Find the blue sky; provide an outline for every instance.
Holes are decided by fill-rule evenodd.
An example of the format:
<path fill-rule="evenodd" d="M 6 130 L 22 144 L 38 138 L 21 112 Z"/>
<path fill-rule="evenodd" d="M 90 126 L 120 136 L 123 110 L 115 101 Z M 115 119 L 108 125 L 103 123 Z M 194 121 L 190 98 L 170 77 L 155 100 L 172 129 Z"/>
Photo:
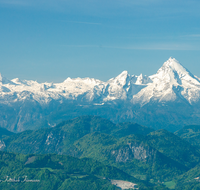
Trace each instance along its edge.
<path fill-rule="evenodd" d="M 179 61 L 194 74 L 200 77 L 200 0 L 194 0 L 114 0 L 26 0 L 0 0 L 0 72 L 6 77 L 10 79 L 15 78 L 36 80 L 40 82 L 60 82 L 64 80 L 68 77 L 92 77 L 105 81 L 120 74 L 124 70 L 128 70 L 129 73 L 138 75 L 141 73 L 148 75 L 154 74 L 170 56 L 174 57 Z"/>

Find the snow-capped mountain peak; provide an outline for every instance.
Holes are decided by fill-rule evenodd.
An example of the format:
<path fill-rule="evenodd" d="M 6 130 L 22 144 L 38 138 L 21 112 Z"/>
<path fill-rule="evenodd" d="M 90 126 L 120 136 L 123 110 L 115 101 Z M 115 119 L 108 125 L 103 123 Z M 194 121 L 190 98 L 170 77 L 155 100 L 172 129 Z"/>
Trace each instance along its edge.
<path fill-rule="evenodd" d="M 193 75 L 185 68 L 174 58 L 170 57 L 163 65 L 158 71 L 157 74 L 161 74 L 161 75 L 171 72 L 173 72 L 177 73 L 180 77 L 183 77 L 187 75 Z"/>
<path fill-rule="evenodd" d="M 198 78 L 196 77 L 176 60 L 175 58 L 170 57 L 162 66 L 157 72 L 155 75 L 150 76 L 150 77 L 153 82 L 152 84 L 148 84 L 148 86 L 139 93 L 139 101 L 141 101 L 141 97 L 145 97 L 143 101 L 147 103 L 151 100 L 155 100 L 160 102 L 173 101 L 183 100 L 191 104 L 195 102 L 199 101 L 200 95 L 200 82 Z M 138 97 L 137 100 L 138 102 Z"/>
<path fill-rule="evenodd" d="M 148 76 L 141 74 L 139 76 L 135 75 L 131 75 L 125 70 L 116 77 L 115 78 L 111 78 L 108 82 L 109 84 L 114 83 L 122 86 L 133 84 L 141 85 L 145 84 L 150 83 L 152 82 L 150 78 Z"/>
<path fill-rule="evenodd" d="M 113 83 L 118 84 L 122 86 L 124 86 L 126 84 L 127 80 L 130 76 L 128 73 L 128 71 L 124 71 L 117 76 L 118 77 L 112 78 L 107 82 L 109 83 Z"/>
<path fill-rule="evenodd" d="M 152 81 L 148 76 L 141 74 L 137 77 L 137 78 L 136 82 L 134 83 L 139 85 L 151 83 Z"/>
<path fill-rule="evenodd" d="M 176 86 L 178 85 L 182 85 L 184 80 L 184 82 L 187 82 L 197 84 L 199 85 L 200 80 L 196 77 L 182 65 L 174 58 L 170 57 L 157 72 L 155 75 L 150 76 L 150 77 L 154 82 L 159 83 L 161 81 L 165 83 L 169 83 Z"/>
<path fill-rule="evenodd" d="M 22 85 L 22 84 L 26 85 L 25 81 L 23 81 L 18 78 L 15 78 L 11 80 L 12 82 L 18 85 Z"/>
<path fill-rule="evenodd" d="M 14 84 L 14 83 L 3 76 L 2 75 L 0 72 L 0 84 Z"/>
<path fill-rule="evenodd" d="M 128 71 L 124 70 L 123 72 L 119 74 L 116 78 L 120 78 L 127 77 L 128 74 L 129 76 Z"/>

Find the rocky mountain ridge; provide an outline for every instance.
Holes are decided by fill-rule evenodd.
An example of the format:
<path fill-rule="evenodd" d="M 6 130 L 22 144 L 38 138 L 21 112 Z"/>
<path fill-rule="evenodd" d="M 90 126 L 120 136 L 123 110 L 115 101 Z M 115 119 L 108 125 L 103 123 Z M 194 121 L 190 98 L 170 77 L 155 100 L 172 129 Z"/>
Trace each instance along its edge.
<path fill-rule="evenodd" d="M 134 104 L 138 101 L 141 105 L 147 103 L 152 100 L 158 100 L 159 102 L 174 101 L 180 98 L 184 98 L 189 104 L 195 103 L 199 101 L 200 87 L 200 80 L 186 69 L 174 58 L 169 58 L 158 71 L 155 75 L 149 76 L 143 76 L 142 74 L 138 76 L 134 75 L 130 75 L 127 71 L 123 71 L 120 75 L 105 82 L 91 78 L 78 78 L 72 79 L 68 77 L 63 83 L 38 83 L 37 81 L 23 80 L 16 78 L 11 81 L 0 75 L 0 83 L 1 89 L 0 93 L 1 101 L 5 102 L 5 98 L 7 103 L 19 101 L 23 101 L 25 99 L 31 98 L 42 104 L 47 104 L 53 99 L 62 101 L 62 99 L 75 100 L 81 102 L 86 102 L 102 104 L 110 101 L 119 100 L 127 100 Z"/>
<path fill-rule="evenodd" d="M 198 106 L 200 103 L 200 79 L 192 74 L 185 68 L 174 58 L 169 58 L 158 71 L 155 75 L 147 76 L 142 75 L 138 76 L 134 75 L 130 75 L 127 71 L 123 71 L 120 75 L 105 82 L 91 78 L 74 78 L 76 79 L 67 78 L 63 83 L 39 83 L 36 81 L 15 79 L 9 80 L 0 75 L 0 107 L 2 111 L 0 114 L 0 126 L 8 129 L 12 131 L 22 131 L 28 129 L 33 129 L 43 127 L 53 126 L 61 121 L 81 115 L 98 115 L 110 119 L 115 122 L 130 121 L 137 122 L 144 125 L 156 128 L 163 128 L 171 126 L 182 126 L 188 124 L 198 124 L 200 121 L 200 110 Z M 56 119 L 49 119 L 53 116 Z M 167 121 L 169 123 L 163 124 Z"/>

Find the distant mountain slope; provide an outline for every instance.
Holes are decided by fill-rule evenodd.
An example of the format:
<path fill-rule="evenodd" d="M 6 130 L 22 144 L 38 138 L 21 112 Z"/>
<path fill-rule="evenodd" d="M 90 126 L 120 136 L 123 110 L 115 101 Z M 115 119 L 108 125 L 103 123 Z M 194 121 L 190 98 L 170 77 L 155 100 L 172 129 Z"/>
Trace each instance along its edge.
<path fill-rule="evenodd" d="M 116 137 L 122 137 L 132 134 L 136 134 L 145 135 L 149 134 L 149 133 L 154 131 L 154 129 L 148 127 L 142 126 L 136 123 L 126 122 L 122 123 L 120 123 L 116 125 L 115 130 L 113 130 L 111 134 Z"/>
<path fill-rule="evenodd" d="M 65 154 L 70 145 L 72 145 L 74 142 L 87 134 L 94 132 L 99 132 L 104 133 L 111 134 L 117 137 L 127 136 L 127 133 L 132 134 L 146 134 L 153 130 L 152 129 L 135 124 L 119 124 L 117 125 L 108 120 L 101 118 L 97 116 L 82 116 L 71 120 L 65 121 L 52 128 L 47 128 L 34 131 L 25 131 L 21 133 L 16 134 L 11 137 L 4 138 L 0 143 L 0 150 L 4 150 L 7 151 L 27 154 L 34 153 L 52 153 Z"/>
<path fill-rule="evenodd" d="M 44 127 L 50 127 L 54 126 L 62 121 L 83 115 L 97 115 L 111 120 L 116 123 L 129 121 L 158 129 L 163 128 L 167 128 L 173 131 L 180 129 L 182 125 L 200 124 L 200 111 L 199 107 L 200 103 L 200 79 L 191 73 L 174 58 L 169 58 L 157 72 L 157 73 L 151 76 L 145 76 L 141 74 L 141 76 L 131 75 L 126 71 L 124 71 L 116 77 L 111 79 L 106 82 L 91 78 L 78 78 L 74 79 L 68 78 L 62 83 L 39 83 L 36 81 L 15 79 L 9 80 L 0 75 L 0 107 L 2 111 L 0 114 L 0 126 L 8 129 L 12 131 L 20 132 L 29 129 L 36 129 Z"/>
<path fill-rule="evenodd" d="M 186 141 L 175 135 L 165 130 L 156 130 L 158 131 L 151 132 L 151 133 L 147 135 L 147 140 L 150 145 L 155 148 L 162 153 L 168 157 L 190 168 L 194 167 L 196 165 L 200 162 L 200 149 L 198 149 Z"/>
<path fill-rule="evenodd" d="M 186 126 L 179 130 L 174 133 L 176 135 L 189 142 L 193 145 L 200 146 L 200 125 L 188 125 L 190 126 Z"/>

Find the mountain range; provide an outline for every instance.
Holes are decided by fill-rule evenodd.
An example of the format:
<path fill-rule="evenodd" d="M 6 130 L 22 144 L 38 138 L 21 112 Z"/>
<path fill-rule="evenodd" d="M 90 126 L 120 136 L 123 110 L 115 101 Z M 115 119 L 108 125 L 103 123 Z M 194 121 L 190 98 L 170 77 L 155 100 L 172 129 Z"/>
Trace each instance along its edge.
<path fill-rule="evenodd" d="M 165 128 L 171 131 L 175 131 L 185 125 L 200 124 L 200 79 L 185 68 L 174 58 L 170 57 L 157 72 L 156 74 L 150 76 L 142 75 L 130 75 L 127 71 L 123 71 L 120 75 L 105 82 L 91 78 L 78 78 L 72 79 L 68 77 L 63 83 L 40 83 L 30 80 L 21 80 L 17 78 L 9 80 L 0 75 L 0 126 L 14 132 L 18 132 L 30 129 L 35 129 L 43 127 L 52 127 L 64 120 L 70 119 L 82 115 L 98 115 L 117 123 L 127 121 L 135 122 L 143 125 L 157 129 Z"/>
<path fill-rule="evenodd" d="M 0 141 L 0 162 L 1 172 L 0 179 L 5 179 L 6 173 L 12 176 L 24 176 L 25 174 L 32 178 L 43 180 L 43 182 L 36 184 L 41 188 L 46 182 L 45 189 L 57 189 L 53 187 L 49 187 L 49 180 L 54 178 L 54 185 L 65 186 L 72 185 L 71 189 L 84 189 L 80 187 L 78 188 L 74 185 L 81 183 L 84 185 L 101 185 L 97 189 L 101 189 L 106 184 L 105 190 L 111 184 L 109 179 L 116 180 L 123 180 L 127 183 L 131 182 L 137 184 L 141 190 L 145 186 L 149 189 L 174 189 L 195 190 L 200 187 L 199 179 L 200 175 L 199 169 L 200 159 L 200 138 L 198 133 L 200 126 L 186 126 L 182 129 L 174 133 L 168 131 L 163 129 L 156 130 L 133 123 L 128 122 L 124 123 L 115 124 L 108 120 L 97 116 L 82 116 L 70 120 L 64 121 L 52 128 L 46 128 L 35 130 L 29 130 L 18 133 L 9 133 L 6 129 L 2 130 Z M 22 189 L 23 184 L 15 184 L 16 189 Z M 7 184 L 0 182 L 0 187 Z M 28 189 L 36 188 L 33 184 Z M 75 181 L 71 185 L 71 179 Z M 1 189 L 9 189 L 8 186 Z M 87 186 L 85 189 L 92 189 Z M 197 135 L 193 134 L 197 131 Z"/>

